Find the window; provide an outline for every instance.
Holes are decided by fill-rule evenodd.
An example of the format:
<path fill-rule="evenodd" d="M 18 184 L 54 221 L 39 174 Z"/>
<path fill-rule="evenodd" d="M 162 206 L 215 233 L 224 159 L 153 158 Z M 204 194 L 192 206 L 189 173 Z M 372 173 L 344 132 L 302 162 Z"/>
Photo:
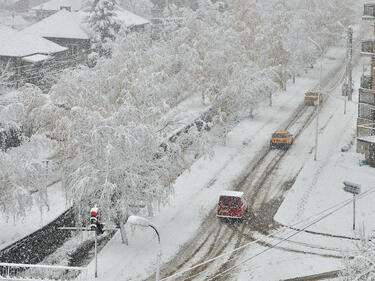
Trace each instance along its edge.
<path fill-rule="evenodd" d="M 362 52 L 366 52 L 373 53 L 373 41 L 362 41 L 361 47 L 362 45 L 361 50 Z"/>
<path fill-rule="evenodd" d="M 77 56 L 79 52 L 79 46 L 77 45 L 70 45 L 69 48 L 69 52 L 71 56 Z"/>
<path fill-rule="evenodd" d="M 304 95 L 307 96 L 312 97 L 316 97 L 320 94 L 317 92 L 308 92 Z"/>
<path fill-rule="evenodd" d="M 231 200 L 230 207 L 233 208 L 238 208 L 238 199 L 236 198 L 232 198 Z"/>
<path fill-rule="evenodd" d="M 358 116 L 361 118 L 367 119 L 370 120 L 375 120 L 375 108 L 374 106 L 362 103 L 360 104 L 359 105 L 359 112 Z"/>
<path fill-rule="evenodd" d="M 273 134 L 272 137 L 273 138 L 286 138 L 286 135 L 285 134 L 275 133 L 277 134 Z"/>
<path fill-rule="evenodd" d="M 224 197 L 223 199 L 222 197 L 221 203 L 221 207 L 227 208 L 229 205 L 229 198 Z"/>
<path fill-rule="evenodd" d="M 365 93 L 361 92 L 359 94 L 359 101 L 360 103 L 375 104 L 375 95 L 369 93 Z"/>

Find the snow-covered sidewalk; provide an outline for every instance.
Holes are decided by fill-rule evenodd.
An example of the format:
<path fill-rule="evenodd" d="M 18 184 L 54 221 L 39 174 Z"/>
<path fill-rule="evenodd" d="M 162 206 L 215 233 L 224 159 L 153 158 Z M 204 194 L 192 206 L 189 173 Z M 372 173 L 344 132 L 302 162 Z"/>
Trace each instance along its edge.
<path fill-rule="evenodd" d="M 220 191 L 233 188 L 234 182 L 245 172 L 247 168 L 269 141 L 270 136 L 274 130 L 283 128 L 292 113 L 303 100 L 304 93 L 316 85 L 319 77 L 319 69 L 314 68 L 304 77 L 297 79 L 296 85 L 289 85 L 288 92 L 282 92 L 275 94 L 273 102 L 274 106 L 260 109 L 255 119 L 242 121 L 229 133 L 225 147 L 217 144 L 214 148 L 215 154 L 211 157 L 204 157 L 195 162 L 189 170 L 184 172 L 174 184 L 175 194 L 169 205 L 162 208 L 158 215 L 153 218 L 152 222 L 160 232 L 163 262 L 168 261 L 189 238 L 193 236 L 206 217 L 215 208 Z M 122 245 L 118 232 L 99 255 L 99 276 L 96 280 L 140 280 L 154 273 L 157 249 L 157 240 L 152 228 L 135 228 L 133 233 L 129 235 L 129 246 Z M 324 66 L 323 73 L 327 74 L 338 67 L 344 57 L 345 51 L 341 49 L 331 49 L 324 59 Z M 94 263 L 90 263 L 89 272 L 93 273 Z"/>

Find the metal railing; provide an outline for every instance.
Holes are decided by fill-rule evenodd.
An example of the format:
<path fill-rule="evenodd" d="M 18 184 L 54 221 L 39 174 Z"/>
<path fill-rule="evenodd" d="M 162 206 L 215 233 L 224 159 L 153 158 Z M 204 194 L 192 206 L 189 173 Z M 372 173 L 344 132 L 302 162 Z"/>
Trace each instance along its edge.
<path fill-rule="evenodd" d="M 53 281 L 57 280 L 62 281 L 72 280 L 83 281 L 88 281 L 88 273 L 87 267 L 74 267 L 64 266 L 24 264 L 4 263 L 0 263 L 0 280 L 15 280 L 19 281 L 24 280 L 47 281 Z"/>

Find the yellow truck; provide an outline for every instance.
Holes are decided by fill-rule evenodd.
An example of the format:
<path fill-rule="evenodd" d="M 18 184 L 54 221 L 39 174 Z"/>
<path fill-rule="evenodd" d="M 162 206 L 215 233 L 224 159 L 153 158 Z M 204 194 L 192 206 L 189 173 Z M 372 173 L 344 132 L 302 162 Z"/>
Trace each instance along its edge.
<path fill-rule="evenodd" d="M 294 136 L 287 131 L 283 130 L 276 130 L 272 135 L 270 142 L 270 149 L 276 148 L 281 149 L 287 150 L 293 143 L 294 139 Z"/>
<path fill-rule="evenodd" d="M 323 95 L 318 93 L 320 92 L 315 90 L 311 90 L 305 93 L 304 101 L 305 105 L 316 105 L 318 100 L 319 100 L 320 105 L 323 101 Z"/>

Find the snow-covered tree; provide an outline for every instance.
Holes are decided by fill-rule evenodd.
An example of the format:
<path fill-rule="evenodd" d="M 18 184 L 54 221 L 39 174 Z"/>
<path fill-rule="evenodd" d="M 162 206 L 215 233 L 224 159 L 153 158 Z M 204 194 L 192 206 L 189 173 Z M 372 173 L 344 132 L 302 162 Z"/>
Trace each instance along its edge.
<path fill-rule="evenodd" d="M 153 207 L 155 203 L 164 201 L 171 192 L 169 174 L 164 157 L 155 157 L 156 153 L 161 150 L 160 143 L 153 127 L 148 124 L 141 124 L 144 113 L 142 109 L 135 106 L 123 106 L 117 113 L 108 118 L 103 118 L 99 114 L 77 107 L 72 108 L 73 119 L 70 127 L 69 146 L 66 155 L 69 159 L 66 163 L 72 170 L 64 176 L 70 192 L 72 201 L 80 212 L 86 211 L 91 207 L 96 205 L 100 208 L 104 219 L 113 221 L 121 225 L 131 213 L 136 213 L 142 206 L 148 209 L 149 215 L 153 215 Z M 134 122 L 136 118 L 138 122 Z"/>
<path fill-rule="evenodd" d="M 171 15 L 159 40 L 151 41 L 147 34 L 120 32 L 111 49 L 111 57 L 101 57 L 94 68 L 82 67 L 66 71 L 59 82 L 53 87 L 48 98 L 34 89 L 25 89 L 25 94 L 18 105 L 19 119 L 36 133 L 42 133 L 58 141 L 58 148 L 64 167 L 64 184 L 73 204 L 84 213 L 94 205 L 101 207 L 104 216 L 118 223 L 123 222 L 127 215 L 146 210 L 150 212 L 160 203 L 166 202 L 172 191 L 171 184 L 183 169 L 188 168 L 191 159 L 206 152 L 209 139 L 198 125 L 181 131 L 178 137 L 171 141 L 168 126 L 171 122 L 167 116 L 185 99 L 199 94 L 203 103 L 211 108 L 211 133 L 224 131 L 234 123 L 253 116 L 258 108 L 268 103 L 279 82 L 285 82 L 284 72 L 294 67 L 294 76 L 305 65 L 317 57 L 316 48 L 308 43 L 308 35 L 316 40 L 323 16 L 319 6 L 306 1 L 292 11 L 288 11 L 288 1 L 280 1 L 264 4 L 254 0 L 236 0 L 228 6 L 206 0 L 199 0 L 195 10 L 171 8 Z M 93 10 L 91 15 L 108 14 L 114 15 L 113 9 Z M 330 37 L 324 34 L 321 38 L 323 46 L 328 46 Z M 115 29 L 110 29 L 108 42 L 112 41 Z M 102 21 L 105 28 L 112 21 Z M 97 4 L 106 2 L 97 0 Z"/>
<path fill-rule="evenodd" d="M 375 280 L 375 242 L 367 239 L 362 239 L 362 241 L 357 244 L 357 254 L 352 258 L 348 256 L 344 260 L 344 268 L 339 275 L 342 277 L 342 280 L 370 281 Z"/>
<path fill-rule="evenodd" d="M 132 12 L 137 15 L 147 18 L 151 18 L 151 11 L 154 6 L 151 0 L 121 0 L 120 5 L 125 9 Z"/>
<path fill-rule="evenodd" d="M 45 167 L 40 156 L 47 151 L 53 151 L 55 145 L 49 139 L 39 136 L 33 136 L 30 140 L 26 142 L 21 146 L 11 149 L 6 152 L 0 151 L 0 187 L 2 196 L 0 198 L 0 211 L 8 217 L 15 217 L 24 216 L 29 209 L 36 203 L 44 205 L 48 204 L 45 192 L 46 182 L 42 180 L 45 176 Z"/>
<path fill-rule="evenodd" d="M 116 9 L 118 9 L 116 0 L 93 0 L 89 9 L 88 23 L 92 31 L 92 37 L 91 39 L 92 49 L 94 53 L 100 56 L 110 56 L 112 44 L 120 28 L 120 24 L 116 18 Z"/>

